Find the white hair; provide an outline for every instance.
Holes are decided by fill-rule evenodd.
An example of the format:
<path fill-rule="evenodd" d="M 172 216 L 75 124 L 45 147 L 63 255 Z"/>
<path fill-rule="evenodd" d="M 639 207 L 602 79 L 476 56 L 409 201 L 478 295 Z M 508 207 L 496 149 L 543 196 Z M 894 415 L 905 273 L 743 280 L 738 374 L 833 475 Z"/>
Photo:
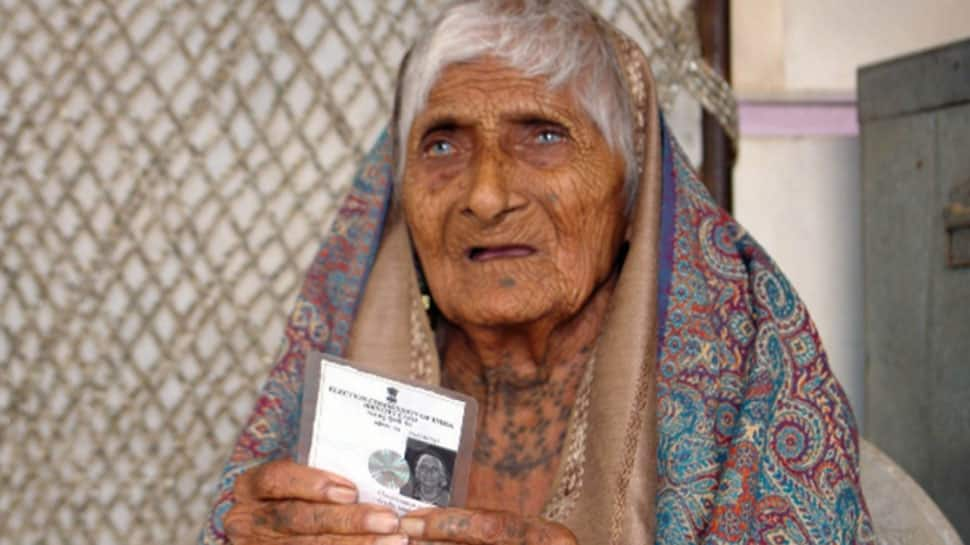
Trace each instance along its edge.
<path fill-rule="evenodd" d="M 406 164 L 406 141 L 415 118 L 425 106 L 429 93 L 444 68 L 452 64 L 488 55 L 495 57 L 530 77 L 545 77 L 551 90 L 567 84 L 581 106 L 597 127 L 612 150 L 620 153 L 626 163 L 625 191 L 628 212 L 631 208 L 639 181 L 637 156 L 634 149 L 632 108 L 615 52 L 590 11 L 578 0 L 461 0 L 445 8 L 430 30 L 419 39 L 405 58 L 398 78 L 392 127 L 397 179 L 402 180 Z"/>

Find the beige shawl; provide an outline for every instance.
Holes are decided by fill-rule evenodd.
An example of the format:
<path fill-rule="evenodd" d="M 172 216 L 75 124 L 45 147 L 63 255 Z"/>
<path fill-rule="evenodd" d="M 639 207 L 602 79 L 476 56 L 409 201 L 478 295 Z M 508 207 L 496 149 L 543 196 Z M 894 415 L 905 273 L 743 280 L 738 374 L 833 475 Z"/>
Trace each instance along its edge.
<path fill-rule="evenodd" d="M 580 543 L 591 545 L 609 540 L 610 544 L 652 545 L 656 523 L 656 404 L 655 377 L 657 346 L 656 318 L 657 298 L 657 271 L 661 192 L 659 115 L 651 72 L 645 55 L 631 39 L 603 22 L 600 27 L 609 35 L 618 55 L 635 110 L 636 143 L 640 152 L 641 182 L 633 218 L 630 248 L 615 290 L 607 320 L 598 343 L 587 411 L 574 409 L 559 470 L 552 489 L 553 511 L 576 535 Z M 352 329 L 347 357 L 392 374 L 438 384 L 439 362 L 429 325 L 420 299 L 410 243 L 401 212 L 395 208 L 388 219 L 377 257 Z"/>

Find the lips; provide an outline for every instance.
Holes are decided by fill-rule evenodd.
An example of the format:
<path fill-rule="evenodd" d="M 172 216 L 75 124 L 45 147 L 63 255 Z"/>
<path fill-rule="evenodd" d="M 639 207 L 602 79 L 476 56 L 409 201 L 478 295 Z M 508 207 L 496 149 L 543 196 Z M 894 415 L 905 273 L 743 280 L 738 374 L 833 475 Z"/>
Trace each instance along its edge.
<path fill-rule="evenodd" d="M 470 260 L 478 262 L 482 262 L 499 259 L 510 259 L 528 257 L 536 253 L 535 248 L 525 245 L 497 245 L 493 246 L 488 246 L 472 247 L 467 251 L 467 255 Z"/>

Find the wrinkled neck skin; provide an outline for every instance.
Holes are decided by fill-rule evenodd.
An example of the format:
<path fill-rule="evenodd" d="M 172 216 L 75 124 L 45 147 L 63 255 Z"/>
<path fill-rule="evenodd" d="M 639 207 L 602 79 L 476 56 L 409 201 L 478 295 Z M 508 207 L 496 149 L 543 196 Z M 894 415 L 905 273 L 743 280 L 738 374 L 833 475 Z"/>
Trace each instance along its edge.
<path fill-rule="evenodd" d="M 447 383 L 487 405 L 489 393 L 508 389 L 523 390 L 545 386 L 557 377 L 556 368 L 584 366 L 599 334 L 616 280 L 615 272 L 596 287 L 586 302 L 576 314 L 564 319 L 544 318 L 531 323 L 501 327 L 487 327 L 472 325 L 459 325 L 443 320 L 439 337 L 443 342 L 443 374 Z"/>
<path fill-rule="evenodd" d="M 570 419 L 580 385 L 605 319 L 616 279 L 615 272 L 597 287 L 578 312 L 566 320 L 503 328 L 462 328 L 446 322 L 443 332 L 443 385 L 475 397 L 479 404 L 478 427 L 469 484 L 468 508 L 513 511 L 532 516 L 539 516 L 552 494 Z"/>

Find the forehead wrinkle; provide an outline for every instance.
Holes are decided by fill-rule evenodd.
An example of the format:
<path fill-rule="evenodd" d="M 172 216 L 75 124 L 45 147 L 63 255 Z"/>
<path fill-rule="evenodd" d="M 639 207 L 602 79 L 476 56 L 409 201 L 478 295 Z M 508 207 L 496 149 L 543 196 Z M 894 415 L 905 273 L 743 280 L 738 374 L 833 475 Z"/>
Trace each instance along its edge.
<path fill-rule="evenodd" d="M 581 124 L 592 130 L 596 128 L 583 109 L 568 96 L 556 96 L 543 89 L 537 89 L 529 85 L 510 96 L 498 96 L 498 91 L 493 90 L 460 88 L 459 92 L 454 94 L 446 92 L 438 93 L 429 100 L 425 108 L 415 119 L 414 127 L 420 131 L 430 125 L 442 120 L 454 120 L 458 125 L 473 126 L 494 127 L 503 122 L 519 122 L 532 118 L 544 118 L 562 125 L 573 132 Z"/>
<path fill-rule="evenodd" d="M 468 93 L 475 93 L 487 98 L 497 93 L 526 93 L 545 88 L 545 83 L 526 76 L 519 71 L 485 62 L 453 64 L 444 70 L 430 90 L 428 96 L 428 103 L 448 97 L 453 94 L 464 95 Z"/>
<path fill-rule="evenodd" d="M 538 91 L 545 88 L 543 83 L 530 80 L 524 76 L 512 73 L 499 75 L 493 73 L 484 74 L 474 77 L 458 77 L 451 75 L 446 75 L 438 80 L 429 93 L 429 101 L 441 95 L 446 95 L 456 92 L 475 92 L 487 96 L 497 93 L 513 93 Z"/>
<path fill-rule="evenodd" d="M 414 117 L 408 139 L 419 140 L 429 127 L 444 121 L 490 133 L 498 131 L 503 124 L 519 123 L 530 118 L 547 119 L 566 128 L 582 150 L 588 148 L 597 137 L 606 138 L 577 98 L 573 86 L 550 87 L 546 78 L 530 76 L 491 57 L 482 57 L 473 61 L 456 63 L 445 67 L 430 90 L 423 109 Z"/>
<path fill-rule="evenodd" d="M 449 100 L 437 103 L 429 101 L 428 107 L 417 116 L 413 125 L 412 134 L 419 136 L 431 126 L 443 121 L 450 121 L 461 127 L 494 128 L 496 115 L 490 111 L 495 107 L 490 104 L 474 102 L 469 100 L 449 99 Z"/>
<path fill-rule="evenodd" d="M 488 98 L 500 93 L 521 94 L 531 94 L 537 99 L 545 94 L 553 94 L 555 91 L 549 87 L 545 77 L 532 77 L 493 58 L 486 56 L 470 62 L 455 63 L 445 68 L 429 91 L 427 102 L 455 93 L 463 94 L 469 92 L 479 93 L 484 97 Z"/>

